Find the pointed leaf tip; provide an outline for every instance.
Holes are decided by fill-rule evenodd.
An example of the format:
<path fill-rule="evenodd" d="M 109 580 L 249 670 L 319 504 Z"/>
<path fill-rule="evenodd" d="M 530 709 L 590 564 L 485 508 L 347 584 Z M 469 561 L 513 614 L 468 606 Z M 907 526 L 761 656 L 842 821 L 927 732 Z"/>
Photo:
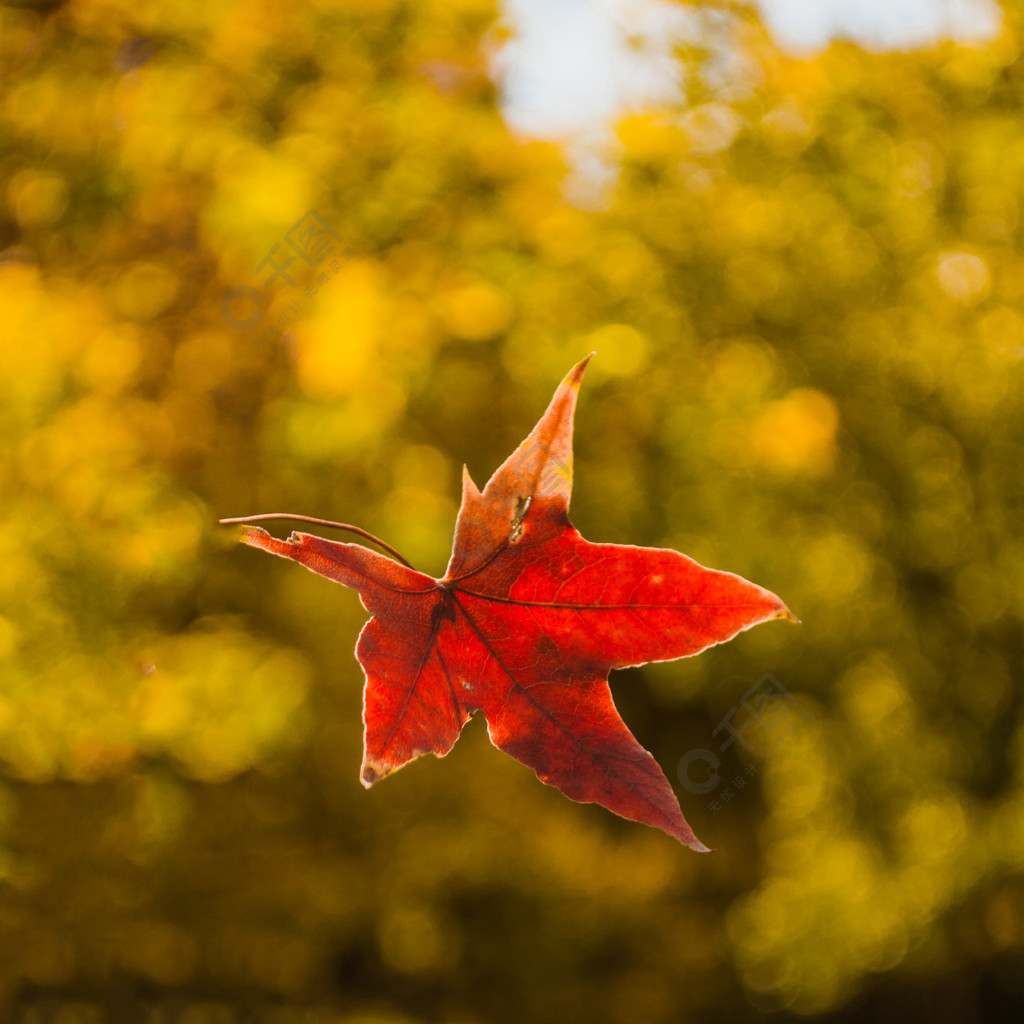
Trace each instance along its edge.
<path fill-rule="evenodd" d="M 240 527 L 239 538 L 240 542 L 256 546 L 261 546 L 265 539 L 270 537 L 268 531 L 261 527 L 248 525 L 244 525 Z"/>
<path fill-rule="evenodd" d="M 468 492 L 477 498 L 480 494 L 479 489 L 473 480 L 468 469 L 468 465 L 463 464 L 462 481 L 464 493 Z"/>
<path fill-rule="evenodd" d="M 596 353 L 591 352 L 576 364 L 567 376 L 575 382 L 579 382 L 582 378 L 590 362 Z"/>

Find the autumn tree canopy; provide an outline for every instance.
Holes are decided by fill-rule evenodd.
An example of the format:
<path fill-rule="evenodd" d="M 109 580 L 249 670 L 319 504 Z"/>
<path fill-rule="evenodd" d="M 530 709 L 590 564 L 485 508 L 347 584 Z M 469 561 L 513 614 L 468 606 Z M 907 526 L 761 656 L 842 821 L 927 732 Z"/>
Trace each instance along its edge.
<path fill-rule="evenodd" d="M 484 53 L 496 38 L 496 8 L 483 0 L 133 3 L 30 1 L 0 5 L 0 1013 L 11 1019 L 320 1022 L 644 1021 L 891 1018 L 1016 1020 L 1024 1003 L 1018 972 L 1024 936 L 1024 729 L 1022 723 L 1024 232 L 1024 77 L 1020 4 L 1007 1 L 995 40 L 882 55 L 840 42 L 815 57 L 787 57 L 740 4 L 700 4 L 680 53 L 681 103 L 629 115 L 616 126 L 617 176 L 601 202 L 573 203 L 562 149 L 513 135 L 503 123 Z M 782 594 L 804 623 L 799 630 L 761 627 L 697 658 L 611 673 L 612 694 L 638 740 L 665 767 L 692 827 L 717 852 L 697 859 L 667 837 L 559 797 L 511 759 L 490 756 L 482 723 L 471 722 L 453 753 L 368 793 L 359 785 L 361 672 L 351 652 L 365 614 L 355 595 L 239 551 L 218 518 L 281 509 L 360 523 L 438 578 L 449 555 L 462 463 L 483 480 L 517 443 L 566 369 L 595 350 L 578 422 L 573 521 L 592 542 L 672 548 Z M 765 675 L 788 694 L 787 715 L 755 714 Z"/>

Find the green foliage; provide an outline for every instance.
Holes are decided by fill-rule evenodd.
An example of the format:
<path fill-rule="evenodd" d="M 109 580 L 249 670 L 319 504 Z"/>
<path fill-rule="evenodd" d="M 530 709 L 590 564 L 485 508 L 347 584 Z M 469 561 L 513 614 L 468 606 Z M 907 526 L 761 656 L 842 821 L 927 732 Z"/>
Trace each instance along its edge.
<path fill-rule="evenodd" d="M 564 199 L 565 162 L 553 146 L 514 139 L 503 126 L 479 51 L 495 13 L 484 0 L 126 3 L 0 5 L 0 966 L 0 1016 L 11 1019 L 119 1019 L 297 1022 L 745 1020 L 782 1007 L 804 1017 L 867 1006 L 892 1015 L 927 987 L 942 1012 L 1016 1020 L 1024 929 L 1024 728 L 1021 711 L 1024 477 L 1022 199 L 1024 124 L 1020 5 L 1005 4 L 1003 35 L 991 44 L 878 56 L 841 44 L 810 60 L 782 56 L 740 12 L 717 23 L 733 57 L 723 78 L 712 45 L 681 52 L 692 82 L 686 107 L 635 115 L 618 126 L 622 175 L 602 210 L 578 210 Z M 722 773 L 759 768 L 751 787 L 712 814 L 710 798 L 679 790 L 687 818 L 718 853 L 698 859 L 657 834 L 565 800 L 488 747 L 477 722 L 445 761 L 416 764 L 368 794 L 359 786 L 361 675 L 350 653 L 364 615 L 354 596 L 242 550 L 216 518 L 265 511 L 298 511 L 364 525 L 435 576 L 445 568 L 463 461 L 483 481 L 519 439 L 569 365 L 596 349 L 578 421 L 574 520 L 589 539 L 674 547 L 780 593 L 805 625 L 756 631 L 696 659 L 612 676 L 622 716 L 668 771 L 691 748 L 716 748 L 715 725 L 764 672 L 781 679 L 803 714 L 770 757 L 725 749 Z M 309 209 L 336 231 L 347 254 L 270 286 L 260 328 L 238 331 L 221 316 L 226 293 L 264 284 L 260 263 Z"/>

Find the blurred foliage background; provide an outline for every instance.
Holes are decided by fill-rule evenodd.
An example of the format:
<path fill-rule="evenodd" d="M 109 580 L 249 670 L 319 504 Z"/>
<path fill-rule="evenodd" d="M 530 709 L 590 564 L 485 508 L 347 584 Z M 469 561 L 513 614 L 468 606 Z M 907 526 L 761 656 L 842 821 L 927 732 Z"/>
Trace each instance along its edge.
<path fill-rule="evenodd" d="M 1024 1004 L 1024 732 L 1022 725 L 1024 237 L 1024 8 L 1005 0 L 1001 35 L 989 44 L 876 55 L 845 43 L 801 60 L 782 54 L 741 4 L 695 5 L 693 42 L 678 48 L 685 103 L 628 117 L 616 129 L 620 175 L 601 204 L 567 200 L 565 155 L 555 145 L 514 138 L 502 122 L 481 46 L 498 14 L 488 0 L 22 1 L 0 5 L 0 1018 L 20 1022 L 387 1024 L 504 1022 L 1019 1021 Z M 424 571 L 442 574 L 465 461 L 480 485 L 533 425 L 565 371 L 594 349 L 577 419 L 575 522 L 590 540 L 670 546 L 777 591 L 804 625 L 767 624 L 695 659 L 613 675 L 622 715 L 672 778 L 688 750 L 721 747 L 714 729 L 765 672 L 787 687 L 799 711 L 782 730 L 721 751 L 723 775 L 748 774 L 748 786 L 698 796 L 679 786 L 683 812 L 716 853 L 697 857 L 657 832 L 567 800 L 490 746 L 477 720 L 446 760 L 423 759 L 369 793 L 359 786 L 361 673 L 351 653 L 365 615 L 353 593 L 239 546 L 217 517 L 286 510 L 354 522 L 384 537 Z M 331 257 L 301 260 L 285 237 L 312 210 L 333 233 Z"/>

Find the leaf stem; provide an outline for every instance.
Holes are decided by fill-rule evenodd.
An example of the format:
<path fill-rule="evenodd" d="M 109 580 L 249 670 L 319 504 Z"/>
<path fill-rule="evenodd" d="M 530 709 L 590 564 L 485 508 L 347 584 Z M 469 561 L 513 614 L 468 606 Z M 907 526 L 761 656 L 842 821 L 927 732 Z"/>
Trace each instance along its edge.
<path fill-rule="evenodd" d="M 367 531 L 354 525 L 336 522 L 298 514 L 278 513 L 272 513 L 240 517 L 220 519 L 220 524 L 246 524 L 266 520 L 286 520 L 297 521 L 324 527 L 348 531 L 365 538 L 389 553 L 402 564 L 415 571 L 415 567 L 402 556 L 397 550 Z"/>

